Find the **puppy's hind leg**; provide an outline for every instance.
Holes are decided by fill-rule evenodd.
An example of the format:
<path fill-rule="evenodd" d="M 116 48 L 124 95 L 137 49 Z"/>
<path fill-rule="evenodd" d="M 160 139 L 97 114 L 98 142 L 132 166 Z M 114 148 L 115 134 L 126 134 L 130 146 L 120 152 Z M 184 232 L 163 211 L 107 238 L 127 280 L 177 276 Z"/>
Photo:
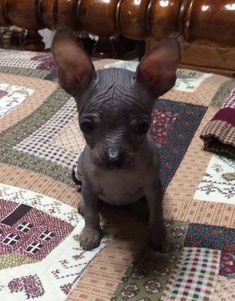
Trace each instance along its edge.
<path fill-rule="evenodd" d="M 80 171 L 79 168 L 79 163 L 76 169 L 76 167 L 73 168 L 72 173 L 72 179 L 75 184 L 77 188 L 77 190 L 80 194 L 82 188 L 82 184 L 83 176 L 82 176 Z M 84 206 L 83 199 L 81 198 L 79 203 L 78 206 L 78 211 L 83 217 L 84 215 Z"/>

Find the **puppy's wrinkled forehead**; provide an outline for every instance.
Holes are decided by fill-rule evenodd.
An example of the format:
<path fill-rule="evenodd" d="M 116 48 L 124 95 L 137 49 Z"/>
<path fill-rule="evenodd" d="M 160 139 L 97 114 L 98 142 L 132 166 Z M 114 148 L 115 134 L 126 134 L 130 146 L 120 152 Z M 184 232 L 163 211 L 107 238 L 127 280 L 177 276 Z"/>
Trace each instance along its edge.
<path fill-rule="evenodd" d="M 116 116 L 121 113 L 126 114 L 142 112 L 148 113 L 150 108 L 149 107 L 152 103 L 152 97 L 144 88 L 141 84 L 137 83 L 135 79 L 135 73 L 125 69 L 110 68 L 97 71 L 97 78 L 87 90 L 85 94 L 82 96 L 82 100 L 81 113 L 85 111 L 91 113 L 98 112 L 102 114 L 108 113 L 110 117 L 111 116 Z"/>

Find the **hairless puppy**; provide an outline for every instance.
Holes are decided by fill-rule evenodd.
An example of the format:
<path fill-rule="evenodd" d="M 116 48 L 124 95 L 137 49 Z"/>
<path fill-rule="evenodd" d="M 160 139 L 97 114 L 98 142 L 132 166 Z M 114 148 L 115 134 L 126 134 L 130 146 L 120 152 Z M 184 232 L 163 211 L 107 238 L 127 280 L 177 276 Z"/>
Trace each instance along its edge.
<path fill-rule="evenodd" d="M 180 48 L 176 39 L 170 38 L 162 40 L 154 49 L 141 60 L 135 73 L 124 69 L 118 69 L 112 68 L 95 71 L 91 60 L 79 45 L 75 37 L 69 32 L 65 30 L 59 30 L 55 35 L 52 48 L 53 55 L 58 66 L 58 76 L 61 87 L 75 99 L 79 116 L 79 124 L 86 141 L 86 145 L 78 160 L 78 171 L 82 181 L 81 191 L 82 195 L 81 211 L 84 213 L 85 225 L 80 237 L 80 244 L 84 250 L 89 250 L 98 246 L 102 237 L 98 209 L 98 200 L 114 205 L 127 205 L 145 196 L 149 211 L 149 219 L 148 230 L 150 242 L 155 249 L 160 249 L 164 238 L 163 210 L 162 205 L 163 194 L 159 178 L 160 162 L 158 150 L 148 132 L 151 122 L 151 114 L 154 104 L 158 97 L 165 93 L 174 86 L 176 78 L 176 72 L 180 59 Z"/>

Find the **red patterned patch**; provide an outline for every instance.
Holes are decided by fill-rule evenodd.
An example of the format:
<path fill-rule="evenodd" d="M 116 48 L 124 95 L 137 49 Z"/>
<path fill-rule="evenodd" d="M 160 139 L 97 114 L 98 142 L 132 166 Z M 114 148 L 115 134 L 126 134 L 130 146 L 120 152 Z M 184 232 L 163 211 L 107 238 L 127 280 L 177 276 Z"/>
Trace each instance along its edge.
<path fill-rule="evenodd" d="M 18 278 L 13 279 L 11 282 L 9 282 L 8 286 L 11 292 L 11 293 L 18 292 L 25 292 L 27 299 L 36 298 L 41 296 L 44 294 L 44 290 L 40 280 L 38 276 L 36 275 L 31 275 L 29 276 Z"/>

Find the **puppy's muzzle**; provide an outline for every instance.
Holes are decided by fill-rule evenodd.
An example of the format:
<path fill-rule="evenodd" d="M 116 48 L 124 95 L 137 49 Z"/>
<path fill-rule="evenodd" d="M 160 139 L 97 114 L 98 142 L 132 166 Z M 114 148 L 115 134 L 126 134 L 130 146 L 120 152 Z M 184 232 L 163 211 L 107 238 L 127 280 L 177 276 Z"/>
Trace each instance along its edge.
<path fill-rule="evenodd" d="M 120 168 L 124 165 L 125 161 L 125 153 L 121 150 L 117 148 L 113 147 L 114 148 L 108 148 L 105 153 L 105 159 L 104 157 L 106 167 L 111 168 Z"/>

